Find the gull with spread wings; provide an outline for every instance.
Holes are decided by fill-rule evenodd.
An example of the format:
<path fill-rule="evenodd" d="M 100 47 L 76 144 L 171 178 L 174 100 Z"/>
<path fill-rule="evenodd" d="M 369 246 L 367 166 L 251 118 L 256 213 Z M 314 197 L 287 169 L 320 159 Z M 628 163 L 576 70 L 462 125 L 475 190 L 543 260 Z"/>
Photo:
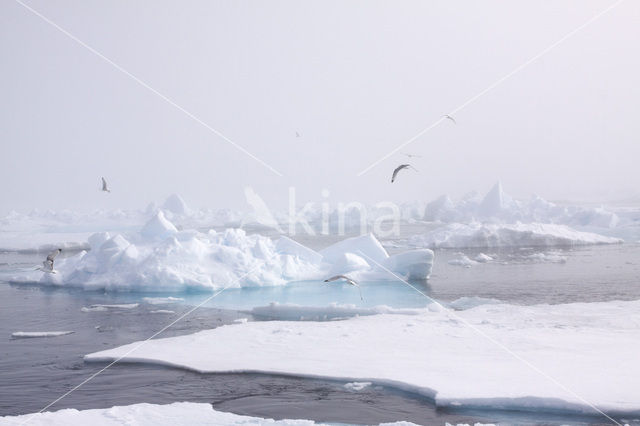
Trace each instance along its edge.
<path fill-rule="evenodd" d="M 325 284 L 327 282 L 331 282 L 339 280 L 343 280 L 348 284 L 354 286 L 358 288 L 361 299 L 362 300 L 364 300 L 362 294 L 359 284 L 355 281 L 347 276 L 343 275 L 337 275 L 330 278 L 324 280 Z"/>

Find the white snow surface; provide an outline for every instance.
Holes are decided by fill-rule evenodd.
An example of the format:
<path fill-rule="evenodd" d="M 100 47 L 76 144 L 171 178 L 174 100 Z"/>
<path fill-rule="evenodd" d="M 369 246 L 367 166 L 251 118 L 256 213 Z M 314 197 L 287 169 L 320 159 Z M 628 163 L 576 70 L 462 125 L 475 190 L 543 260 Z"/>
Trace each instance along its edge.
<path fill-rule="evenodd" d="M 139 231 L 126 234 L 103 232 L 93 234 L 88 239 L 91 250 L 56 260 L 56 274 L 47 274 L 29 269 L 9 279 L 14 282 L 38 282 L 45 285 L 74 286 L 90 290 L 101 289 L 123 291 L 144 291 L 177 292 L 191 290 L 213 290 L 225 287 L 266 286 L 282 285 L 292 281 L 326 278 L 330 274 L 350 274 L 355 280 L 394 280 L 394 276 L 385 269 L 408 278 L 426 279 L 430 274 L 433 262 L 433 252 L 428 249 L 417 249 L 390 256 L 372 234 L 346 239 L 318 253 L 284 236 L 274 243 L 270 238 L 259 235 L 247 235 L 243 229 L 228 229 L 223 232 L 209 231 L 205 233 L 194 230 L 178 230 L 160 210 Z M 150 303 L 165 303 L 171 300 L 165 299 L 145 299 Z"/>
<path fill-rule="evenodd" d="M 239 415 L 214 410 L 210 404 L 186 402 L 177 402 L 172 404 L 160 405 L 143 403 L 126 406 L 117 406 L 105 409 L 90 409 L 86 410 L 64 409 L 54 412 L 48 412 L 15 416 L 0 417 L 0 425 L 7 425 L 24 424 L 27 420 L 29 425 L 66 426 L 82 426 L 89 425 L 120 426 L 124 425 L 147 426 L 202 425 L 215 426 L 261 426 L 265 425 L 282 426 L 303 426 L 324 425 L 310 420 L 293 420 L 289 419 L 277 420 Z M 410 426 L 415 424 L 407 422 L 385 423 L 379 426 Z"/>
<path fill-rule="evenodd" d="M 640 348 L 640 301 L 526 306 L 484 304 L 464 311 L 439 310 L 410 316 L 386 314 L 353 318 L 342 321 L 311 322 L 261 321 L 229 325 L 184 336 L 153 340 L 125 356 L 137 343 L 87 355 L 85 361 L 110 361 L 124 355 L 127 361 L 176 366 L 200 372 L 259 372 L 310 377 L 323 377 L 392 385 L 431 397 L 440 406 L 494 407 L 596 413 L 585 400 L 601 409 L 640 415 L 640 393 L 637 388 L 640 377 L 640 364 L 636 361 Z"/>

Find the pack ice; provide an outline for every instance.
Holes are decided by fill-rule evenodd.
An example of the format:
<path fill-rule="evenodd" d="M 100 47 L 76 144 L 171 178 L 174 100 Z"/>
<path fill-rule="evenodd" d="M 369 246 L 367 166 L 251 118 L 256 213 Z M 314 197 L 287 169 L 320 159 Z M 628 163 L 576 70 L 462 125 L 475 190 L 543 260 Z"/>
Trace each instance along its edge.
<path fill-rule="evenodd" d="M 29 282 L 38 281 L 43 284 L 79 286 L 89 290 L 96 289 L 131 291 L 167 291 L 212 290 L 227 287 L 267 286 L 282 285 L 290 281 L 324 279 L 328 274 L 349 273 L 355 279 L 391 280 L 396 278 L 386 269 L 410 279 L 426 279 L 430 274 L 433 261 L 433 251 L 426 249 L 411 250 L 391 257 L 372 234 L 344 240 L 317 253 L 286 237 L 274 241 L 261 235 L 247 235 L 243 229 L 228 229 L 223 232 L 187 230 L 178 230 L 160 210 L 137 232 L 126 234 L 95 233 L 87 239 L 91 249 L 57 261 L 55 274 L 30 271 L 10 279 L 15 282 Z"/>
<path fill-rule="evenodd" d="M 436 248 L 484 248 L 524 246 L 529 247 L 549 247 L 620 243 L 624 240 L 601 234 L 617 234 L 621 232 L 611 230 L 617 227 L 620 221 L 615 213 L 599 208 L 565 207 L 556 205 L 536 196 L 528 201 L 515 200 L 503 191 L 502 185 L 499 181 L 483 198 L 471 195 L 456 203 L 446 195 L 426 205 L 424 219 L 430 222 L 440 222 L 442 225 L 426 233 L 409 237 L 408 242 L 410 246 Z M 588 232 L 596 229 L 598 233 Z"/>

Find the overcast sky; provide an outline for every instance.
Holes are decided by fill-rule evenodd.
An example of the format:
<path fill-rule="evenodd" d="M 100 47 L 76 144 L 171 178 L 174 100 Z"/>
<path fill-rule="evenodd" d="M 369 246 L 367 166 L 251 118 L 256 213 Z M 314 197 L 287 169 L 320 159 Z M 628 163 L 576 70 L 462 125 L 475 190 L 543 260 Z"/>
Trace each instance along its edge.
<path fill-rule="evenodd" d="M 391 185 L 390 172 L 408 159 L 397 153 L 358 178 L 359 172 L 612 4 L 612 1 L 218 1 L 25 1 L 31 7 L 282 174 L 281 177 L 15 1 L 0 1 L 0 213 L 34 208 L 73 209 L 143 207 L 176 191 L 195 207 L 244 207 L 244 186 L 252 186 L 273 208 L 285 210 L 289 186 L 296 186 L 298 201 L 321 200 L 321 190 L 330 190 L 329 201 L 430 200 L 446 192 L 456 198 L 472 190 L 486 191 L 498 179 L 509 193 L 525 198 L 535 193 L 549 199 L 616 199 L 640 194 L 640 24 L 640 2 L 627 0 L 454 115 L 458 125 L 444 121 L 401 151 L 423 156 L 409 160 L 420 172 L 407 171 Z M 113 193 L 99 193 L 100 176 L 106 176 Z"/>

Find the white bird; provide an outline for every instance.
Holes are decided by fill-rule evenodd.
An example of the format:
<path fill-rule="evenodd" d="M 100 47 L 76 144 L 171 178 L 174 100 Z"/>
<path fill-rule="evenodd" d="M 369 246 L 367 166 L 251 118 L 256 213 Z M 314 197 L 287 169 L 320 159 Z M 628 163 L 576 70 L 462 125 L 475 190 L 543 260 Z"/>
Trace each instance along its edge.
<path fill-rule="evenodd" d="M 423 158 L 421 157 L 423 156 L 414 154 L 406 153 L 401 153 L 404 155 L 410 158 L 415 158 L 413 157 L 419 158 Z"/>
<path fill-rule="evenodd" d="M 107 192 L 111 192 L 107 185 L 107 183 L 104 177 L 102 177 L 102 191 Z"/>
<path fill-rule="evenodd" d="M 59 248 L 49 253 L 45 261 L 43 261 L 43 267 L 37 268 L 37 270 L 40 270 L 44 272 L 52 273 L 56 273 L 53 268 L 54 268 L 54 259 L 60 254 L 62 250 Z"/>
<path fill-rule="evenodd" d="M 299 132 L 296 131 L 295 134 L 296 132 L 296 137 L 299 138 L 300 136 Z"/>
<path fill-rule="evenodd" d="M 403 164 L 394 169 L 392 176 L 391 182 L 393 183 L 395 180 L 398 174 L 401 170 L 410 168 L 416 171 L 418 170 L 409 164 Z"/>
<path fill-rule="evenodd" d="M 361 299 L 362 300 L 364 300 L 362 294 L 360 287 L 358 283 L 352 279 L 344 275 L 337 275 L 330 278 L 324 280 L 324 282 L 331 282 L 343 279 L 348 284 L 354 286 L 358 288 Z"/>
<path fill-rule="evenodd" d="M 450 120 L 455 124 L 457 124 L 456 120 L 451 116 L 447 114 L 446 113 L 443 117 Z"/>

